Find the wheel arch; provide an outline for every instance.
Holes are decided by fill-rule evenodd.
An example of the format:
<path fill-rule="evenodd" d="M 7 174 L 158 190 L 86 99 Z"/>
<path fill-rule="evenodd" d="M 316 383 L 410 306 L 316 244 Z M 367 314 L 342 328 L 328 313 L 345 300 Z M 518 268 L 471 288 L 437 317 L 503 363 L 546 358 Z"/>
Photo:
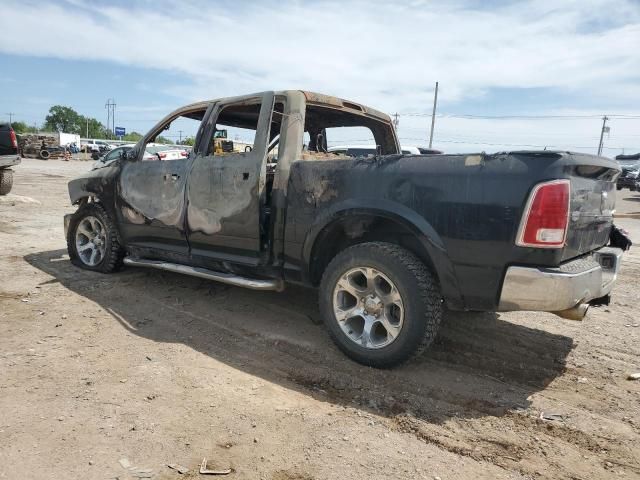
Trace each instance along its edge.
<path fill-rule="evenodd" d="M 398 204 L 370 206 L 348 204 L 335 207 L 314 222 L 307 235 L 303 247 L 303 270 L 310 284 L 318 285 L 325 268 L 335 255 L 349 246 L 370 241 L 384 241 L 400 245 L 413 253 L 422 260 L 437 278 L 444 297 L 448 305 L 462 309 L 463 303 L 452 262 L 449 258 L 444 244 L 441 238 L 426 219 L 407 207 Z"/>

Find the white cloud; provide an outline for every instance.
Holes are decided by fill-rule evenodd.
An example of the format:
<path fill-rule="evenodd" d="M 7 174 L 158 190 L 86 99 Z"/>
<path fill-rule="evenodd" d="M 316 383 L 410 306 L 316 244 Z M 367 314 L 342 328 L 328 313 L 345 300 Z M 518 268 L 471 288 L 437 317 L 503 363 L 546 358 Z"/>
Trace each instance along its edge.
<path fill-rule="evenodd" d="M 252 4 L 233 2 L 222 4 L 202 0 L 141 2 L 134 7 L 100 6 L 78 0 L 59 4 L 11 0 L 3 2 L 3 40 L 0 52 L 67 59 L 92 59 L 183 73 L 185 81 L 167 89 L 186 100 L 215 97 L 268 89 L 303 88 L 351 98 L 387 111 L 427 111 L 431 102 L 433 81 L 441 81 L 441 108 L 463 105 L 465 101 L 478 98 L 495 88 L 552 88 L 583 99 L 583 108 L 591 108 L 592 98 L 617 107 L 640 110 L 640 55 L 640 8 L 634 0 L 542 1 L 518 2 L 506 6 L 475 8 L 476 4 L 461 2 L 315 2 L 287 1 Z M 465 127 L 468 131 L 469 122 L 446 122 L 439 126 L 439 131 Z M 511 139 L 520 129 L 534 128 L 510 121 Z M 421 119 L 403 119 L 401 126 L 421 125 Z M 490 131 L 504 130 L 505 122 L 492 123 Z M 583 127 L 571 126 L 576 136 Z"/>

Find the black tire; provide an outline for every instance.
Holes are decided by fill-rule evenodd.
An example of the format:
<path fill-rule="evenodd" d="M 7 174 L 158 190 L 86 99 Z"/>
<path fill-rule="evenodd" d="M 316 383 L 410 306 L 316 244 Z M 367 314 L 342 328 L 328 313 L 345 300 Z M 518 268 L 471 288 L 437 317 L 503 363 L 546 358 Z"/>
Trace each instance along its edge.
<path fill-rule="evenodd" d="M 39 155 L 39 157 L 43 160 L 48 160 L 50 157 L 50 152 L 47 150 L 40 150 Z"/>
<path fill-rule="evenodd" d="M 620 185 L 618 185 L 616 186 L 617 190 L 622 190 L 623 187 Z"/>
<path fill-rule="evenodd" d="M 437 281 L 422 261 L 406 249 L 393 244 L 381 242 L 371 242 L 356 245 L 343 250 L 329 263 L 322 277 L 319 295 L 320 310 L 333 342 L 349 357 L 362 364 L 378 368 L 387 368 L 395 366 L 421 354 L 435 339 L 442 316 L 442 298 Z M 333 306 L 335 285 L 348 270 L 358 267 L 371 267 L 386 275 L 395 285 L 402 298 L 404 306 L 404 322 L 397 337 L 388 345 L 375 349 L 365 348 L 348 337 L 337 322 Z"/>
<path fill-rule="evenodd" d="M 7 195 L 11 191 L 13 183 L 13 171 L 9 169 L 0 170 L 0 195 Z"/>
<path fill-rule="evenodd" d="M 120 243 L 117 229 L 113 220 L 105 210 L 99 203 L 87 203 L 78 209 L 73 215 L 69 223 L 67 238 L 67 248 L 70 259 L 73 264 L 84 269 L 105 273 L 110 273 L 118 270 L 122 265 L 125 252 Z M 94 266 L 87 265 L 80 257 L 78 253 L 75 240 L 77 228 L 82 220 L 90 216 L 96 217 L 105 227 L 106 234 L 105 249 L 105 253 L 101 261 Z"/>

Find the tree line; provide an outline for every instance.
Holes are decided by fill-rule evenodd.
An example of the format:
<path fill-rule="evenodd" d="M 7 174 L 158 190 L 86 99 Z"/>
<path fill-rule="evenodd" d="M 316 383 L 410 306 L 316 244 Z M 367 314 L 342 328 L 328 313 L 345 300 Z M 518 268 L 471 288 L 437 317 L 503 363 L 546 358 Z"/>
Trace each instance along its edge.
<path fill-rule="evenodd" d="M 29 125 L 25 122 L 17 121 L 12 122 L 12 127 L 17 134 L 21 134 L 36 133 L 42 131 L 62 132 L 66 133 L 77 134 L 84 138 L 109 139 L 114 137 L 112 132 L 97 119 L 85 116 L 80 114 L 70 107 L 61 105 L 55 105 L 50 108 L 44 123 L 40 129 Z M 126 141 L 137 142 L 143 135 L 133 130 L 132 132 L 126 134 L 122 139 Z M 156 138 L 156 143 L 172 144 L 174 142 L 167 138 L 160 136 Z M 194 138 L 189 137 L 180 142 L 185 145 L 193 145 Z"/>

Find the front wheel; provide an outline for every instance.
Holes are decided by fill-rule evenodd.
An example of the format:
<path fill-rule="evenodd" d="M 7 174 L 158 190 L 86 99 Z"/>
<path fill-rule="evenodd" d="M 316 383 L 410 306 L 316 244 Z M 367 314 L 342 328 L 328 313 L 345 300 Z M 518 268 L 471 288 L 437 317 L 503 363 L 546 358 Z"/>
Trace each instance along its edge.
<path fill-rule="evenodd" d="M 399 364 L 419 354 L 427 348 L 435 338 L 442 315 L 442 300 L 437 282 L 423 262 L 412 253 L 397 245 L 380 242 L 372 242 L 355 245 L 344 250 L 333 259 L 325 270 L 320 287 L 320 310 L 333 340 L 344 353 L 359 363 L 380 368 L 388 368 Z"/>
<path fill-rule="evenodd" d="M 107 273 L 117 270 L 122 264 L 124 252 L 120 245 L 115 224 L 103 207 L 98 203 L 88 203 L 83 206 L 72 216 L 67 233 L 67 247 L 70 259 L 73 264 L 85 269 Z"/>

